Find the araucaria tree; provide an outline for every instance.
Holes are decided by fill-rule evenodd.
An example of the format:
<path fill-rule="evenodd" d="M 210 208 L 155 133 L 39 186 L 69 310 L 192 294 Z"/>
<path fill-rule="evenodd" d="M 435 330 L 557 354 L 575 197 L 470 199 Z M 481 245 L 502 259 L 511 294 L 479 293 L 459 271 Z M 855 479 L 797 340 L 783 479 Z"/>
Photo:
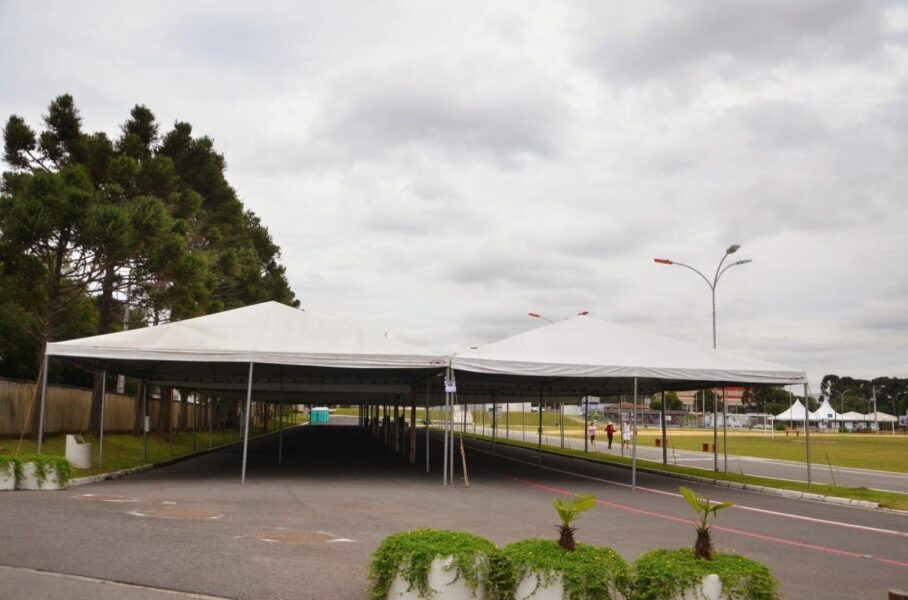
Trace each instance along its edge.
<path fill-rule="evenodd" d="M 279 261 L 280 251 L 256 215 L 245 209 L 225 177 L 226 162 L 208 137 L 194 138 L 189 123 L 178 123 L 162 137 L 153 113 L 142 105 L 135 106 L 114 141 L 102 132 L 86 134 L 72 96 L 62 95 L 51 102 L 39 134 L 18 115 L 10 116 L 4 128 L 4 160 L 11 169 L 3 173 L 0 196 L 0 314 L 16 316 L 16 329 L 0 327 L 0 336 L 21 335 L 36 342 L 19 350 L 0 340 L 3 362 L 27 372 L 0 372 L 8 376 L 34 376 L 33 367 L 42 364 L 45 343 L 68 336 L 117 331 L 127 302 L 136 323 L 155 323 L 201 315 L 270 299 L 298 306 Z M 91 430 L 99 426 L 100 396 L 96 394 L 92 405 Z M 37 357 L 17 357 L 15 353 L 36 351 Z"/>

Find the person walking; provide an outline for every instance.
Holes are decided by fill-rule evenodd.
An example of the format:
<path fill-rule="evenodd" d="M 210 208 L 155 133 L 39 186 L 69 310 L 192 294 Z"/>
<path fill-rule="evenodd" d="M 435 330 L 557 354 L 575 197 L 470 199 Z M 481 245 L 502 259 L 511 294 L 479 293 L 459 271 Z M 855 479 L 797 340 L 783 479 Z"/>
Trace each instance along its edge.
<path fill-rule="evenodd" d="M 622 425 L 622 449 L 630 444 L 631 438 L 631 430 L 630 425 L 626 420 Z"/>
<path fill-rule="evenodd" d="M 606 432 L 608 444 L 608 449 L 612 448 L 613 439 L 615 431 L 615 427 L 611 421 L 609 421 L 606 428 Z"/>
<path fill-rule="evenodd" d="M 597 430 L 597 428 L 594 421 L 588 421 L 588 433 L 590 440 L 592 446 L 595 446 L 595 441 Z"/>

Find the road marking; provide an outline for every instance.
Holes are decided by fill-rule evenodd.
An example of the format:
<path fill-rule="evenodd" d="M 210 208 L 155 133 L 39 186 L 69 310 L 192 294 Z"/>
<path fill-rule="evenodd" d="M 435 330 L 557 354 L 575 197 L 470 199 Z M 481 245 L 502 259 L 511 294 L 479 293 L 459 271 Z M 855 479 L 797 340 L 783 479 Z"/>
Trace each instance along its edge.
<path fill-rule="evenodd" d="M 6 570 L 67 580 L 71 580 L 135 589 L 145 590 L 182 598 L 188 598 L 198 600 L 230 600 L 229 598 L 162 588 L 126 583 L 113 580 L 56 572 L 40 570 L 23 567 L 16 567 L 4 565 L 0 565 L 0 570 Z"/>
<path fill-rule="evenodd" d="M 780 544 L 787 545 L 853 558 L 867 558 L 864 554 L 777 537 L 713 524 L 710 528 L 717 530 Z M 597 504 L 607 506 L 628 512 L 645 515 L 673 522 L 691 524 L 691 519 L 683 518 L 603 500 L 597 499 Z M 501 474 L 499 476 L 509 480 L 531 487 L 563 495 L 574 496 L 578 495 L 569 490 Z M 890 559 L 872 558 L 874 560 L 887 564 L 908 568 L 908 562 L 899 561 Z"/>
<path fill-rule="evenodd" d="M 871 527 L 857 524 L 811 517 L 736 504 L 732 508 L 787 518 L 869 532 L 908 538 L 908 532 Z M 633 488 L 630 484 L 610 480 L 549 466 L 543 465 L 543 469 L 563 474 L 626 488 Z M 681 498 L 681 494 L 637 485 L 636 489 L 647 492 Z M 497 454 L 493 456 L 537 467 L 537 463 Z M 488 454 L 489 452 L 475 447 L 474 450 Z M 751 490 L 738 490 L 742 491 L 753 491 Z"/>

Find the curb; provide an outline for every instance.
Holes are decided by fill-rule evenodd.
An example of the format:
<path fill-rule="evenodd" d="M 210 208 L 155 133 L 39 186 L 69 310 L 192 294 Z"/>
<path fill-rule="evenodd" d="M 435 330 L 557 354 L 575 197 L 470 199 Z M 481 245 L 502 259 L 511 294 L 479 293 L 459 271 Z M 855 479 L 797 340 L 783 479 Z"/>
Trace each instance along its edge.
<path fill-rule="evenodd" d="M 880 508 L 877 502 L 837 497 L 811 493 L 730 481 L 664 471 L 648 467 L 637 466 L 637 471 L 715 486 L 780 496 L 785 498 L 814 501 L 874 510 L 889 510 Z M 630 470 L 631 466 L 620 463 L 614 463 L 592 457 L 573 456 L 543 449 L 543 453 L 552 456 L 577 459 L 600 464 L 622 468 Z M 519 445 L 510 444 L 502 440 L 496 440 L 496 443 L 529 450 L 536 451 Z M 472 437 L 476 440 L 485 442 L 490 440 L 483 438 Z"/>
<path fill-rule="evenodd" d="M 73 487 L 95 483 L 107 480 L 114 480 L 137 473 L 176 464 L 180 462 L 239 444 L 245 440 L 241 439 L 236 441 L 177 457 L 174 457 L 158 463 L 152 463 L 96 475 L 70 479 L 67 487 Z M 261 434 L 249 439 L 250 441 L 279 433 L 281 430 Z M 303 423 L 284 428 L 284 432 L 294 428 L 308 425 L 308 423 Z"/>

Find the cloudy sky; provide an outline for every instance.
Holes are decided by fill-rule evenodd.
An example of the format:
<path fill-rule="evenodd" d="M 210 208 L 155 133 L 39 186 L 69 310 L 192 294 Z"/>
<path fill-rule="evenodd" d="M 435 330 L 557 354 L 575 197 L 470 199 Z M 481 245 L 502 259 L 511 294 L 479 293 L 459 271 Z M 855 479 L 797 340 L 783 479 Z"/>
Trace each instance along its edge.
<path fill-rule="evenodd" d="M 681 267 L 656 265 L 653 257 L 672 258 L 712 273 L 730 243 L 742 244 L 737 257 L 754 261 L 727 271 L 718 288 L 718 347 L 807 370 L 814 388 L 825 373 L 908 376 L 908 136 L 908 3 L 845 0 L 603 3 L 375 2 L 246 3 L 214 2 L 44 2 L 0 0 L 0 117 L 19 113 L 35 126 L 52 97 L 73 93 L 87 129 L 115 135 L 134 104 L 146 104 L 166 127 L 178 119 L 192 123 L 197 134 L 211 136 L 228 161 L 228 178 L 280 244 L 291 284 L 305 308 L 390 330 L 392 336 L 449 350 L 486 343 L 540 325 L 530 310 L 558 320 L 586 310 L 597 317 L 707 345 L 711 343 L 710 291 L 704 281 Z"/>

